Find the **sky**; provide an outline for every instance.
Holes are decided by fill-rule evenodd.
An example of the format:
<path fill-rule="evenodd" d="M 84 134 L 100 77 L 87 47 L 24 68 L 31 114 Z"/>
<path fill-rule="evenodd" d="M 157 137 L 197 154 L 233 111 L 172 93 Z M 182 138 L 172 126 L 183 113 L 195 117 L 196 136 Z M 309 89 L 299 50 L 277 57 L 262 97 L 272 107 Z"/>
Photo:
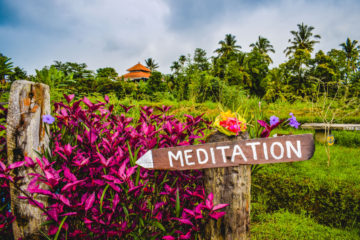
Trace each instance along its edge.
<path fill-rule="evenodd" d="M 259 35 L 267 38 L 274 47 L 276 52 L 270 55 L 274 61 L 273 67 L 285 61 L 284 49 L 289 45 L 288 40 L 292 37 L 290 30 L 297 30 L 297 24 L 303 23 L 315 27 L 313 33 L 321 36 L 320 43 L 316 45 L 315 52 L 321 49 L 326 52 L 333 48 L 341 49 L 339 44 L 345 42 L 346 38 L 360 41 L 360 0 L 205 0 L 44 0 L 0 0 L 0 53 L 10 58 L 14 65 L 23 68 L 29 74 L 34 74 L 35 70 L 51 65 L 54 61 L 86 63 L 90 70 L 106 67 L 112 67 L 120 74 L 124 74 L 128 68 L 139 62 L 145 65 L 144 60 L 151 57 L 159 64 L 161 73 L 170 73 L 170 65 L 182 55 L 193 54 L 196 48 L 203 48 L 209 57 L 215 55 L 213 51 L 219 47 L 218 43 L 229 33 L 236 36 L 237 43 L 246 52 L 251 50 L 249 45 L 257 41 Z"/>

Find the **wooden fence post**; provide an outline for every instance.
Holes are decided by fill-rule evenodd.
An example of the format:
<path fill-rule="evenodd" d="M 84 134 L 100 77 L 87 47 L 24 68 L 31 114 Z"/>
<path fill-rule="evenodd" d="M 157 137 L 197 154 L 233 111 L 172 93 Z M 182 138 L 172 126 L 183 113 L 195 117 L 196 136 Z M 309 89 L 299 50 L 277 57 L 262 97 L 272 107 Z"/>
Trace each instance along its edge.
<path fill-rule="evenodd" d="M 251 176 L 251 165 L 242 165 L 232 167 L 216 168 L 204 169 L 204 182 L 206 194 L 213 193 L 214 197 L 214 204 L 227 203 L 231 205 L 226 210 L 227 214 L 216 222 L 214 220 L 210 220 L 205 227 L 204 239 L 209 240 L 240 240 L 249 239 L 250 221 L 250 198 Z M 217 132 L 208 138 L 207 142 L 218 142 L 240 140 L 245 140 L 249 138 L 247 132 L 243 133 L 236 137 L 230 137 L 218 132 Z"/>
<path fill-rule="evenodd" d="M 49 140 L 45 130 L 45 126 L 42 120 L 42 116 L 50 113 L 50 95 L 48 85 L 22 80 L 18 80 L 13 83 L 11 87 L 9 101 L 7 121 L 7 151 L 9 164 L 19 161 L 23 161 L 25 156 L 33 158 L 39 157 L 35 151 L 42 153 L 48 148 Z M 22 167 L 14 171 L 14 175 L 25 177 L 15 187 L 14 184 L 10 184 L 11 205 L 11 209 L 16 218 L 13 224 L 14 239 L 22 238 L 23 239 L 43 239 L 39 229 L 46 232 L 46 228 L 40 224 L 45 222 L 46 217 L 40 209 L 29 204 L 27 200 L 18 199 L 18 196 L 25 196 L 19 189 L 20 188 L 25 191 L 30 180 L 27 174 L 31 172 L 28 168 Z M 47 199 L 39 196 L 35 199 L 47 206 Z M 40 188 L 46 189 L 46 187 L 40 184 Z"/>

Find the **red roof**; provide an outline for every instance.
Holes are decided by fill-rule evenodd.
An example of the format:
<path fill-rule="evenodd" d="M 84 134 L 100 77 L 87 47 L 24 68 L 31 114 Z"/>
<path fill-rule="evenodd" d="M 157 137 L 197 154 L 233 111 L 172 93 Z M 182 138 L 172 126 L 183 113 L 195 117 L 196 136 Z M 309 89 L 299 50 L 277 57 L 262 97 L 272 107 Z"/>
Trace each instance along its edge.
<path fill-rule="evenodd" d="M 131 72 L 121 76 L 122 77 L 125 79 L 134 79 L 145 78 L 149 78 L 151 74 L 150 72 Z"/>
<path fill-rule="evenodd" d="M 137 64 L 132 67 L 128 69 L 126 70 L 130 72 L 139 71 L 150 72 L 152 71 L 141 64 L 139 63 Z"/>

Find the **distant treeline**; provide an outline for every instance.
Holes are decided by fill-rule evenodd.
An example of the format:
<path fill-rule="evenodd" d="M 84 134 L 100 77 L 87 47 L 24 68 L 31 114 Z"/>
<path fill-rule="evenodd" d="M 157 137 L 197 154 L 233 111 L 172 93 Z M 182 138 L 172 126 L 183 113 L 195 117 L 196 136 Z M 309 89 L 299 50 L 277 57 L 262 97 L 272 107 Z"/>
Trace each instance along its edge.
<path fill-rule="evenodd" d="M 310 100 L 323 93 L 329 96 L 357 96 L 360 89 L 360 60 L 359 56 L 360 48 L 357 40 L 346 39 L 344 43 L 339 43 L 338 49 L 332 49 L 326 53 L 321 50 L 311 56 L 315 44 L 319 43 L 321 36 L 314 33 L 314 27 L 302 23 L 297 25 L 297 30 L 291 31 L 292 37 L 289 41 L 289 46 L 284 50 L 287 60 L 278 66 L 270 69 L 272 60 L 269 54 L 276 52 L 267 38 L 260 36 L 255 43 L 249 45 L 253 49 L 249 52 L 241 51 L 241 46 L 237 45 L 236 36 L 226 33 L 224 40 L 219 41 L 219 47 L 214 52 L 214 56 L 208 56 L 204 49 L 197 48 L 192 55 L 181 55 L 171 66 L 171 74 L 163 74 L 157 71 L 158 65 L 152 57 L 145 60 L 145 65 L 153 71 L 151 77 L 145 82 L 132 82 L 119 79 L 115 69 L 111 67 L 99 68 L 95 72 L 88 70 L 85 63 L 77 63 L 56 61 L 50 67 L 46 66 L 36 72 L 36 76 L 27 76 L 26 72 L 18 66 L 14 68 L 10 58 L 0 54 L 0 80 L 6 77 L 10 81 L 21 79 L 27 79 L 48 84 L 53 90 L 60 89 L 64 92 L 73 92 L 82 95 L 87 95 L 96 92 L 102 94 L 115 93 L 118 98 L 131 97 L 137 99 L 148 99 L 191 100 L 197 102 L 211 101 L 216 102 L 222 102 L 236 98 L 237 95 L 256 96 L 270 102 L 280 99 L 285 101 Z"/>

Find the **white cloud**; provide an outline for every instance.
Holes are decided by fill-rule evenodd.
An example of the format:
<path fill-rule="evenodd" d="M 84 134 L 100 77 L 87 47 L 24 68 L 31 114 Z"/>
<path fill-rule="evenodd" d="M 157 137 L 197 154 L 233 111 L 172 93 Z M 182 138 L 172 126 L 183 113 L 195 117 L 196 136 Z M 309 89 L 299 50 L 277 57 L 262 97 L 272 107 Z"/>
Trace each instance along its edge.
<path fill-rule="evenodd" d="M 18 0 L 7 0 L 16 11 L 18 22 L 13 24 L 0 26 L 0 45 L 4 54 L 12 58 L 15 64 L 25 68 L 29 73 L 33 73 L 35 68 L 39 69 L 50 64 L 55 60 L 65 61 L 84 62 L 92 69 L 109 66 L 113 67 L 120 73 L 124 73 L 126 69 L 132 65 L 149 57 L 153 58 L 160 64 L 160 70 L 166 73 L 170 72 L 169 66 L 181 55 L 192 54 L 196 47 L 204 48 L 210 57 L 227 32 L 235 35 L 244 51 L 249 51 L 249 44 L 256 41 L 259 35 L 267 37 L 274 46 L 276 53 L 272 56 L 276 65 L 285 59 L 283 51 L 288 45 L 287 39 L 291 38 L 290 30 L 297 30 L 297 24 L 302 22 L 315 27 L 314 33 L 322 35 L 321 42 L 315 50 L 322 49 L 326 52 L 332 48 L 339 48 L 339 44 L 348 38 L 360 40 L 360 33 L 358 28 L 360 4 L 352 0 L 339 2 L 333 1 L 291 1 L 281 0 L 273 2 L 265 1 L 252 5 L 248 2 L 226 2 L 232 6 L 222 7 L 218 6 L 219 1 L 202 8 L 207 1 L 191 6 L 191 0 L 186 4 L 169 4 L 164 0 L 140 0 L 136 1 L 126 0 L 57 0 L 53 1 L 39 0 L 22 1 Z M 191 8 L 191 14 L 186 13 Z"/>

